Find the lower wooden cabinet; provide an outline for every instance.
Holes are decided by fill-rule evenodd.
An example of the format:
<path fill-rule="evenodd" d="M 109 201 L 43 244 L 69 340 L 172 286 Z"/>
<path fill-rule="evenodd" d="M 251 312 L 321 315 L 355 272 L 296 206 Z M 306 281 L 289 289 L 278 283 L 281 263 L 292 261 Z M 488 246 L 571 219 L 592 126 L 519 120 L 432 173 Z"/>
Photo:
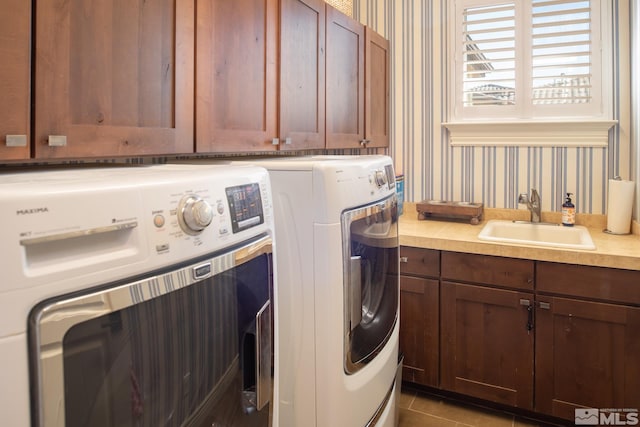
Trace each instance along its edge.
<path fill-rule="evenodd" d="M 403 380 L 432 387 L 439 387 L 439 360 L 440 352 L 439 341 L 440 323 L 439 302 L 440 251 L 403 246 L 400 251 L 400 350 L 404 354 L 403 372 Z"/>
<path fill-rule="evenodd" d="M 404 356 L 403 373 L 403 380 L 419 384 L 435 387 L 439 385 L 439 280 L 405 276 L 401 276 L 400 283 L 400 348 Z"/>
<path fill-rule="evenodd" d="M 401 253 L 401 313 L 400 331 L 401 349 L 405 355 L 404 380 L 568 420 L 573 424 L 576 408 L 640 409 L 640 271 L 565 264 L 403 247 Z"/>
<path fill-rule="evenodd" d="M 441 287 L 441 386 L 445 389 L 503 404 L 526 409 L 533 409 L 533 352 L 534 348 L 533 319 L 533 293 L 489 288 L 443 281 Z"/>
<path fill-rule="evenodd" d="M 536 349 L 535 360 L 536 376 L 535 385 L 536 411 L 562 418 L 574 419 L 575 408 L 640 408 L 640 308 L 565 298 L 540 296 L 536 317 Z"/>

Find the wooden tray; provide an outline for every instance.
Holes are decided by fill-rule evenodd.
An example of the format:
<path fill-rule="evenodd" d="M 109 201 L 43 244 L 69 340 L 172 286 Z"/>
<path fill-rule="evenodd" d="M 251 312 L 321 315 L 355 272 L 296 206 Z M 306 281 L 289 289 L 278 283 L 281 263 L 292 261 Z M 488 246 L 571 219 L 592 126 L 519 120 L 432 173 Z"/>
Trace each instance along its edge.
<path fill-rule="evenodd" d="M 418 212 L 418 220 L 424 220 L 430 217 L 438 217 L 448 219 L 468 220 L 471 224 L 475 225 L 479 224 L 481 218 L 483 213 L 483 204 L 459 201 L 425 200 L 416 204 L 416 208 Z"/>

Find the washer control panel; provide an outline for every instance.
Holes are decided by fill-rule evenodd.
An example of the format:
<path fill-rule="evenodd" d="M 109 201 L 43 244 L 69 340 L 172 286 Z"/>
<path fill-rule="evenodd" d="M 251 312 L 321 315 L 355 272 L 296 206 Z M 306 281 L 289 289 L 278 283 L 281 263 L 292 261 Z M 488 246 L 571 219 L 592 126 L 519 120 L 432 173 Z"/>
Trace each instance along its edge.
<path fill-rule="evenodd" d="M 149 270 L 225 249 L 262 234 L 271 233 L 273 228 L 272 204 L 268 172 L 263 168 L 247 166 L 213 165 L 155 165 L 151 166 L 112 168 L 90 168 L 73 170 L 4 174 L 0 183 L 0 222 L 8 225 L 0 229 L 0 239 L 8 243 L 2 264 L 10 278 L 4 290 L 53 283 L 58 280 L 69 284 L 67 289 L 73 289 L 70 278 L 79 278 L 95 274 L 100 282 L 135 271 L 139 274 L 140 262 Z"/>

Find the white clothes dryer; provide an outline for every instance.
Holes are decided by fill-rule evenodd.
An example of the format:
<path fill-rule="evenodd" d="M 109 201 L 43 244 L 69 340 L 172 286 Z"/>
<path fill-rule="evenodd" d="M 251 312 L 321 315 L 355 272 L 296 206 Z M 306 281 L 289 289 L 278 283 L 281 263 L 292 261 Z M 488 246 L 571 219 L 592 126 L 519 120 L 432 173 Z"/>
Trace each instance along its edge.
<path fill-rule="evenodd" d="M 277 264 L 279 299 L 275 362 L 278 375 L 275 381 L 275 421 L 282 427 L 311 426 L 327 427 L 344 426 L 393 426 L 397 424 L 396 393 L 400 386 L 397 380 L 399 336 L 399 290 L 398 213 L 392 160 L 386 156 L 319 156 L 282 158 L 250 161 L 269 170 L 273 194 L 275 226 L 279 253 Z"/>

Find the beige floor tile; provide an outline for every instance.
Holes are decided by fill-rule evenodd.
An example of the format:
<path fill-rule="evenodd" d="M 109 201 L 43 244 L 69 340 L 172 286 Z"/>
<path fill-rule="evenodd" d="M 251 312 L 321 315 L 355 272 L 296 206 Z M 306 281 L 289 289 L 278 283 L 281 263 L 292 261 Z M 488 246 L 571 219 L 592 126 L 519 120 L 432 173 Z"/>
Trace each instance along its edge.
<path fill-rule="evenodd" d="M 435 397 L 418 394 L 410 406 L 410 410 L 416 411 L 462 424 L 477 427 L 513 427 L 513 416 L 475 406 L 453 403 Z"/>
<path fill-rule="evenodd" d="M 514 423 L 514 427 L 557 427 L 557 425 L 553 424 L 546 423 L 529 419 L 516 417 Z M 573 426 L 574 424 L 570 422 L 566 422 L 568 423 L 567 425 Z"/>
<path fill-rule="evenodd" d="M 431 415 L 425 414 L 407 409 L 400 409 L 399 427 L 456 427 L 456 422 L 437 417 Z"/>
<path fill-rule="evenodd" d="M 407 409 L 408 409 L 415 398 L 416 394 L 415 392 L 402 390 L 398 404 L 400 408 Z"/>

